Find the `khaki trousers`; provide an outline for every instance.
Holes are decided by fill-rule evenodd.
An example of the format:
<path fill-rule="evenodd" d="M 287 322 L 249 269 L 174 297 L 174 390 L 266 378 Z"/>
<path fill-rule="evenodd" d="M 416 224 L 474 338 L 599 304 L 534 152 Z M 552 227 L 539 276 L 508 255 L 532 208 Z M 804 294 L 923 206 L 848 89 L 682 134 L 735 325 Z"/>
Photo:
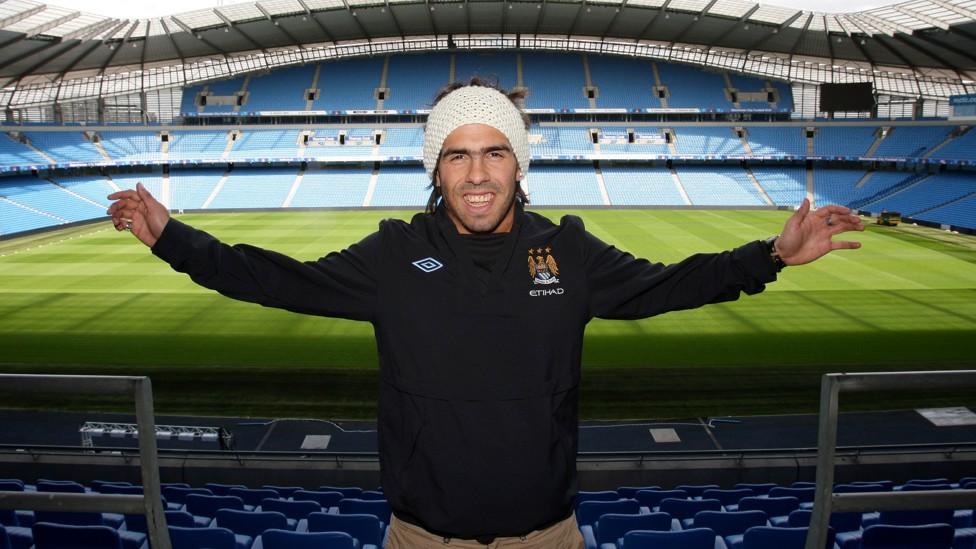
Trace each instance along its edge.
<path fill-rule="evenodd" d="M 488 546 L 473 540 L 450 539 L 432 534 L 419 527 L 400 520 L 395 516 L 392 517 L 385 549 L 443 549 L 447 548 L 466 549 L 495 549 L 502 548 L 535 549 L 581 549 L 585 547 L 583 538 L 577 526 L 574 515 L 543 530 L 535 531 L 523 537 L 498 537 Z"/>

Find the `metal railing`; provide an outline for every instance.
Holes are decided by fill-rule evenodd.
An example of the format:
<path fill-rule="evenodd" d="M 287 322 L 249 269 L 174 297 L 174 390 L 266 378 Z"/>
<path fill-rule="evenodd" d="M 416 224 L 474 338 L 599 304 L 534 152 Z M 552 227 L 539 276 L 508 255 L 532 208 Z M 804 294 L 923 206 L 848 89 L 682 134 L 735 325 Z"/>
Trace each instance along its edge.
<path fill-rule="evenodd" d="M 147 520 L 149 543 L 155 549 L 171 549 L 162 501 L 159 474 L 156 440 L 154 436 L 139 436 L 139 456 L 143 495 L 102 494 L 88 493 L 83 494 L 65 493 L 0 491 L 0 509 L 13 509 L 74 512 L 89 512 L 96 511 L 129 514 L 144 514 Z M 148 377 L 126 376 L 80 376 L 56 375 L 0 374 L 0 392 L 13 393 L 86 394 L 120 396 L 130 396 L 135 400 L 136 421 L 141 433 L 155 433 L 154 413 L 151 384 Z"/>
<path fill-rule="evenodd" d="M 952 389 L 976 387 L 976 371 L 970 370 L 953 371 L 829 374 L 823 376 L 821 386 L 818 450 L 815 497 L 805 549 L 823 549 L 826 545 L 830 517 L 832 512 L 869 512 L 891 510 L 954 509 L 976 509 L 976 490 L 928 490 L 905 492 L 833 493 L 835 470 L 839 392 L 902 391 L 932 389 Z"/>

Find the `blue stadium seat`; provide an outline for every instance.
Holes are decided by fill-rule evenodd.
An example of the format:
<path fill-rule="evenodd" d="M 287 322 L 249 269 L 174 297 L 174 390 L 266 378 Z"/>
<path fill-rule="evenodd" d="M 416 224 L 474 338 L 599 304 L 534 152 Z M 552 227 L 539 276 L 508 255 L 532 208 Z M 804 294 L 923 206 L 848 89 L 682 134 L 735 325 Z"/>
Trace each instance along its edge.
<path fill-rule="evenodd" d="M 662 512 L 666 512 L 681 523 L 682 528 L 690 528 L 696 514 L 701 511 L 721 511 L 722 507 L 720 501 L 713 499 L 683 499 L 670 498 L 662 500 L 658 509 Z"/>
<path fill-rule="evenodd" d="M 750 511 L 736 511 L 732 512 L 722 511 L 701 511 L 695 514 L 691 527 L 696 528 L 710 528 L 716 535 L 725 539 L 731 536 L 742 535 L 753 526 L 767 526 L 767 517 L 764 512 L 756 510 Z"/>
<path fill-rule="evenodd" d="M 225 528 L 209 527 L 203 528 L 195 527 L 189 528 L 169 525 L 168 530 L 173 549 L 238 549 L 237 542 L 235 535 L 231 530 Z"/>
<path fill-rule="evenodd" d="M 245 510 L 253 510 L 260 505 L 262 500 L 266 499 L 279 497 L 279 493 L 272 489 L 254 489 L 239 487 L 231 487 L 228 491 L 226 495 L 240 497 L 245 505 Z"/>
<path fill-rule="evenodd" d="M 368 514 L 377 516 L 384 525 L 389 525 L 391 520 L 392 512 L 390 504 L 385 500 L 364 500 L 356 498 L 345 498 L 339 502 L 338 509 L 339 514 Z"/>
<path fill-rule="evenodd" d="M 366 514 L 348 514 L 312 513 L 303 521 L 304 525 L 299 526 L 299 531 L 318 532 L 326 532 L 335 531 L 347 533 L 358 541 L 363 549 L 370 549 L 382 547 L 385 535 L 385 526 L 376 515 Z"/>
<path fill-rule="evenodd" d="M 242 511 L 246 510 L 242 499 L 235 496 L 223 496 L 199 494 L 190 494 L 186 498 L 185 510 L 194 516 L 196 525 L 202 527 L 211 526 L 219 509 L 232 509 Z"/>
<path fill-rule="evenodd" d="M 808 527 L 791 528 L 785 527 L 760 526 L 748 529 L 743 536 L 742 549 L 804 549 L 809 531 Z M 830 528 L 824 549 L 831 549 L 834 545 L 834 531 Z"/>
<path fill-rule="evenodd" d="M 641 505 L 651 511 L 656 510 L 664 499 L 688 499 L 688 494 L 681 490 L 640 490 L 633 496 Z"/>
<path fill-rule="evenodd" d="M 269 530 L 256 539 L 251 549 L 361 549 L 354 538 L 348 534 L 341 532 L 296 532 L 284 530 Z"/>
<path fill-rule="evenodd" d="M 340 501 L 346 498 L 341 492 L 335 491 L 321 491 L 299 490 L 293 494 L 292 499 L 296 501 L 312 501 L 318 503 L 323 510 L 327 510 L 333 508 L 337 508 Z"/>
<path fill-rule="evenodd" d="M 668 531 L 672 529 L 672 519 L 667 513 L 657 512 L 638 514 L 622 514 L 612 513 L 603 515 L 598 519 L 594 528 L 595 539 L 588 539 L 584 531 L 584 538 L 587 549 L 610 547 L 616 547 L 622 544 L 624 536 L 630 531 L 643 530 Z"/>
<path fill-rule="evenodd" d="M 687 530 L 671 531 L 635 531 L 629 532 L 624 536 L 622 549 L 726 549 L 724 542 L 709 529 L 703 528 L 696 528 Z"/>
<path fill-rule="evenodd" d="M 265 499 L 260 504 L 259 511 L 272 511 L 281 513 L 286 516 L 289 523 L 288 530 L 296 530 L 298 522 L 306 517 L 311 513 L 324 511 L 316 501 L 306 500 Z"/>
<path fill-rule="evenodd" d="M 756 495 L 752 489 L 744 488 L 738 489 L 709 489 L 702 492 L 702 499 L 715 499 L 719 500 L 726 511 L 733 511 L 737 510 L 739 501 L 745 497 L 752 497 Z"/>
<path fill-rule="evenodd" d="M 102 525 L 81 525 L 61 524 L 46 522 L 37 522 L 32 527 L 34 545 L 35 549 L 123 549 L 123 545 L 118 531 L 111 527 Z"/>
<path fill-rule="evenodd" d="M 947 524 L 935 524 L 911 526 L 878 524 L 866 528 L 861 539 L 860 549 L 948 549 L 952 547 L 954 532 L 952 527 Z"/>
<path fill-rule="evenodd" d="M 641 512 L 641 507 L 637 500 L 631 499 L 618 499 L 614 500 L 590 500 L 581 502 L 576 510 L 575 515 L 577 525 L 585 539 L 596 540 L 595 525 L 602 516 L 609 514 L 624 514 L 635 515 Z"/>
<path fill-rule="evenodd" d="M 273 511 L 243 511 L 231 509 L 219 509 L 216 513 L 214 526 L 228 528 L 237 535 L 242 535 L 251 538 L 249 542 L 267 530 L 276 529 L 287 530 L 288 526 L 287 517 L 281 513 Z"/>

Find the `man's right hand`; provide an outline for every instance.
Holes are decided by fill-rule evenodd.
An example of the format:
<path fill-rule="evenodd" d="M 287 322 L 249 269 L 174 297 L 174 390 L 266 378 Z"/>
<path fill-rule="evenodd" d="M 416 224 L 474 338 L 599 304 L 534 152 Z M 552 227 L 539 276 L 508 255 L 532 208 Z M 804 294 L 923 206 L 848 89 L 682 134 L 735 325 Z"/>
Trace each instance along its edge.
<path fill-rule="evenodd" d="M 114 201 L 109 208 L 107 213 L 112 216 L 113 224 L 118 231 L 131 231 L 141 242 L 150 247 L 154 245 L 162 233 L 170 218 L 170 214 L 166 207 L 155 199 L 141 183 L 137 183 L 136 190 L 125 190 L 110 194 L 107 199 Z"/>

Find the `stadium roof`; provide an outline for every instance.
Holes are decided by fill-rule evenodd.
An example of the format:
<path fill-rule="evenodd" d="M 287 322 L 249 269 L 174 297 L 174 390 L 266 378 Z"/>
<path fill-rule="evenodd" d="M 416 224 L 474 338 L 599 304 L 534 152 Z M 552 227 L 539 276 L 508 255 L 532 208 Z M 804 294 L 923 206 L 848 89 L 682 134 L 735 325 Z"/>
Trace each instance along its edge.
<path fill-rule="evenodd" d="M 510 46 L 531 42 L 582 39 L 597 53 L 627 52 L 627 46 L 698 50 L 706 55 L 725 54 L 757 59 L 772 56 L 789 63 L 818 63 L 830 67 L 845 66 L 863 71 L 906 70 L 918 75 L 970 85 L 976 78 L 976 0 L 916 0 L 844 14 L 822 13 L 740 0 L 273 0 L 235 4 L 146 19 L 113 18 L 27 0 L 0 1 L 0 83 L 3 87 L 91 78 L 168 66 L 190 67 L 204 59 L 212 63 L 240 56 L 273 56 L 281 52 L 354 45 L 361 54 L 379 53 L 376 44 L 398 42 L 402 51 L 408 43 L 490 44 L 492 40 Z"/>

